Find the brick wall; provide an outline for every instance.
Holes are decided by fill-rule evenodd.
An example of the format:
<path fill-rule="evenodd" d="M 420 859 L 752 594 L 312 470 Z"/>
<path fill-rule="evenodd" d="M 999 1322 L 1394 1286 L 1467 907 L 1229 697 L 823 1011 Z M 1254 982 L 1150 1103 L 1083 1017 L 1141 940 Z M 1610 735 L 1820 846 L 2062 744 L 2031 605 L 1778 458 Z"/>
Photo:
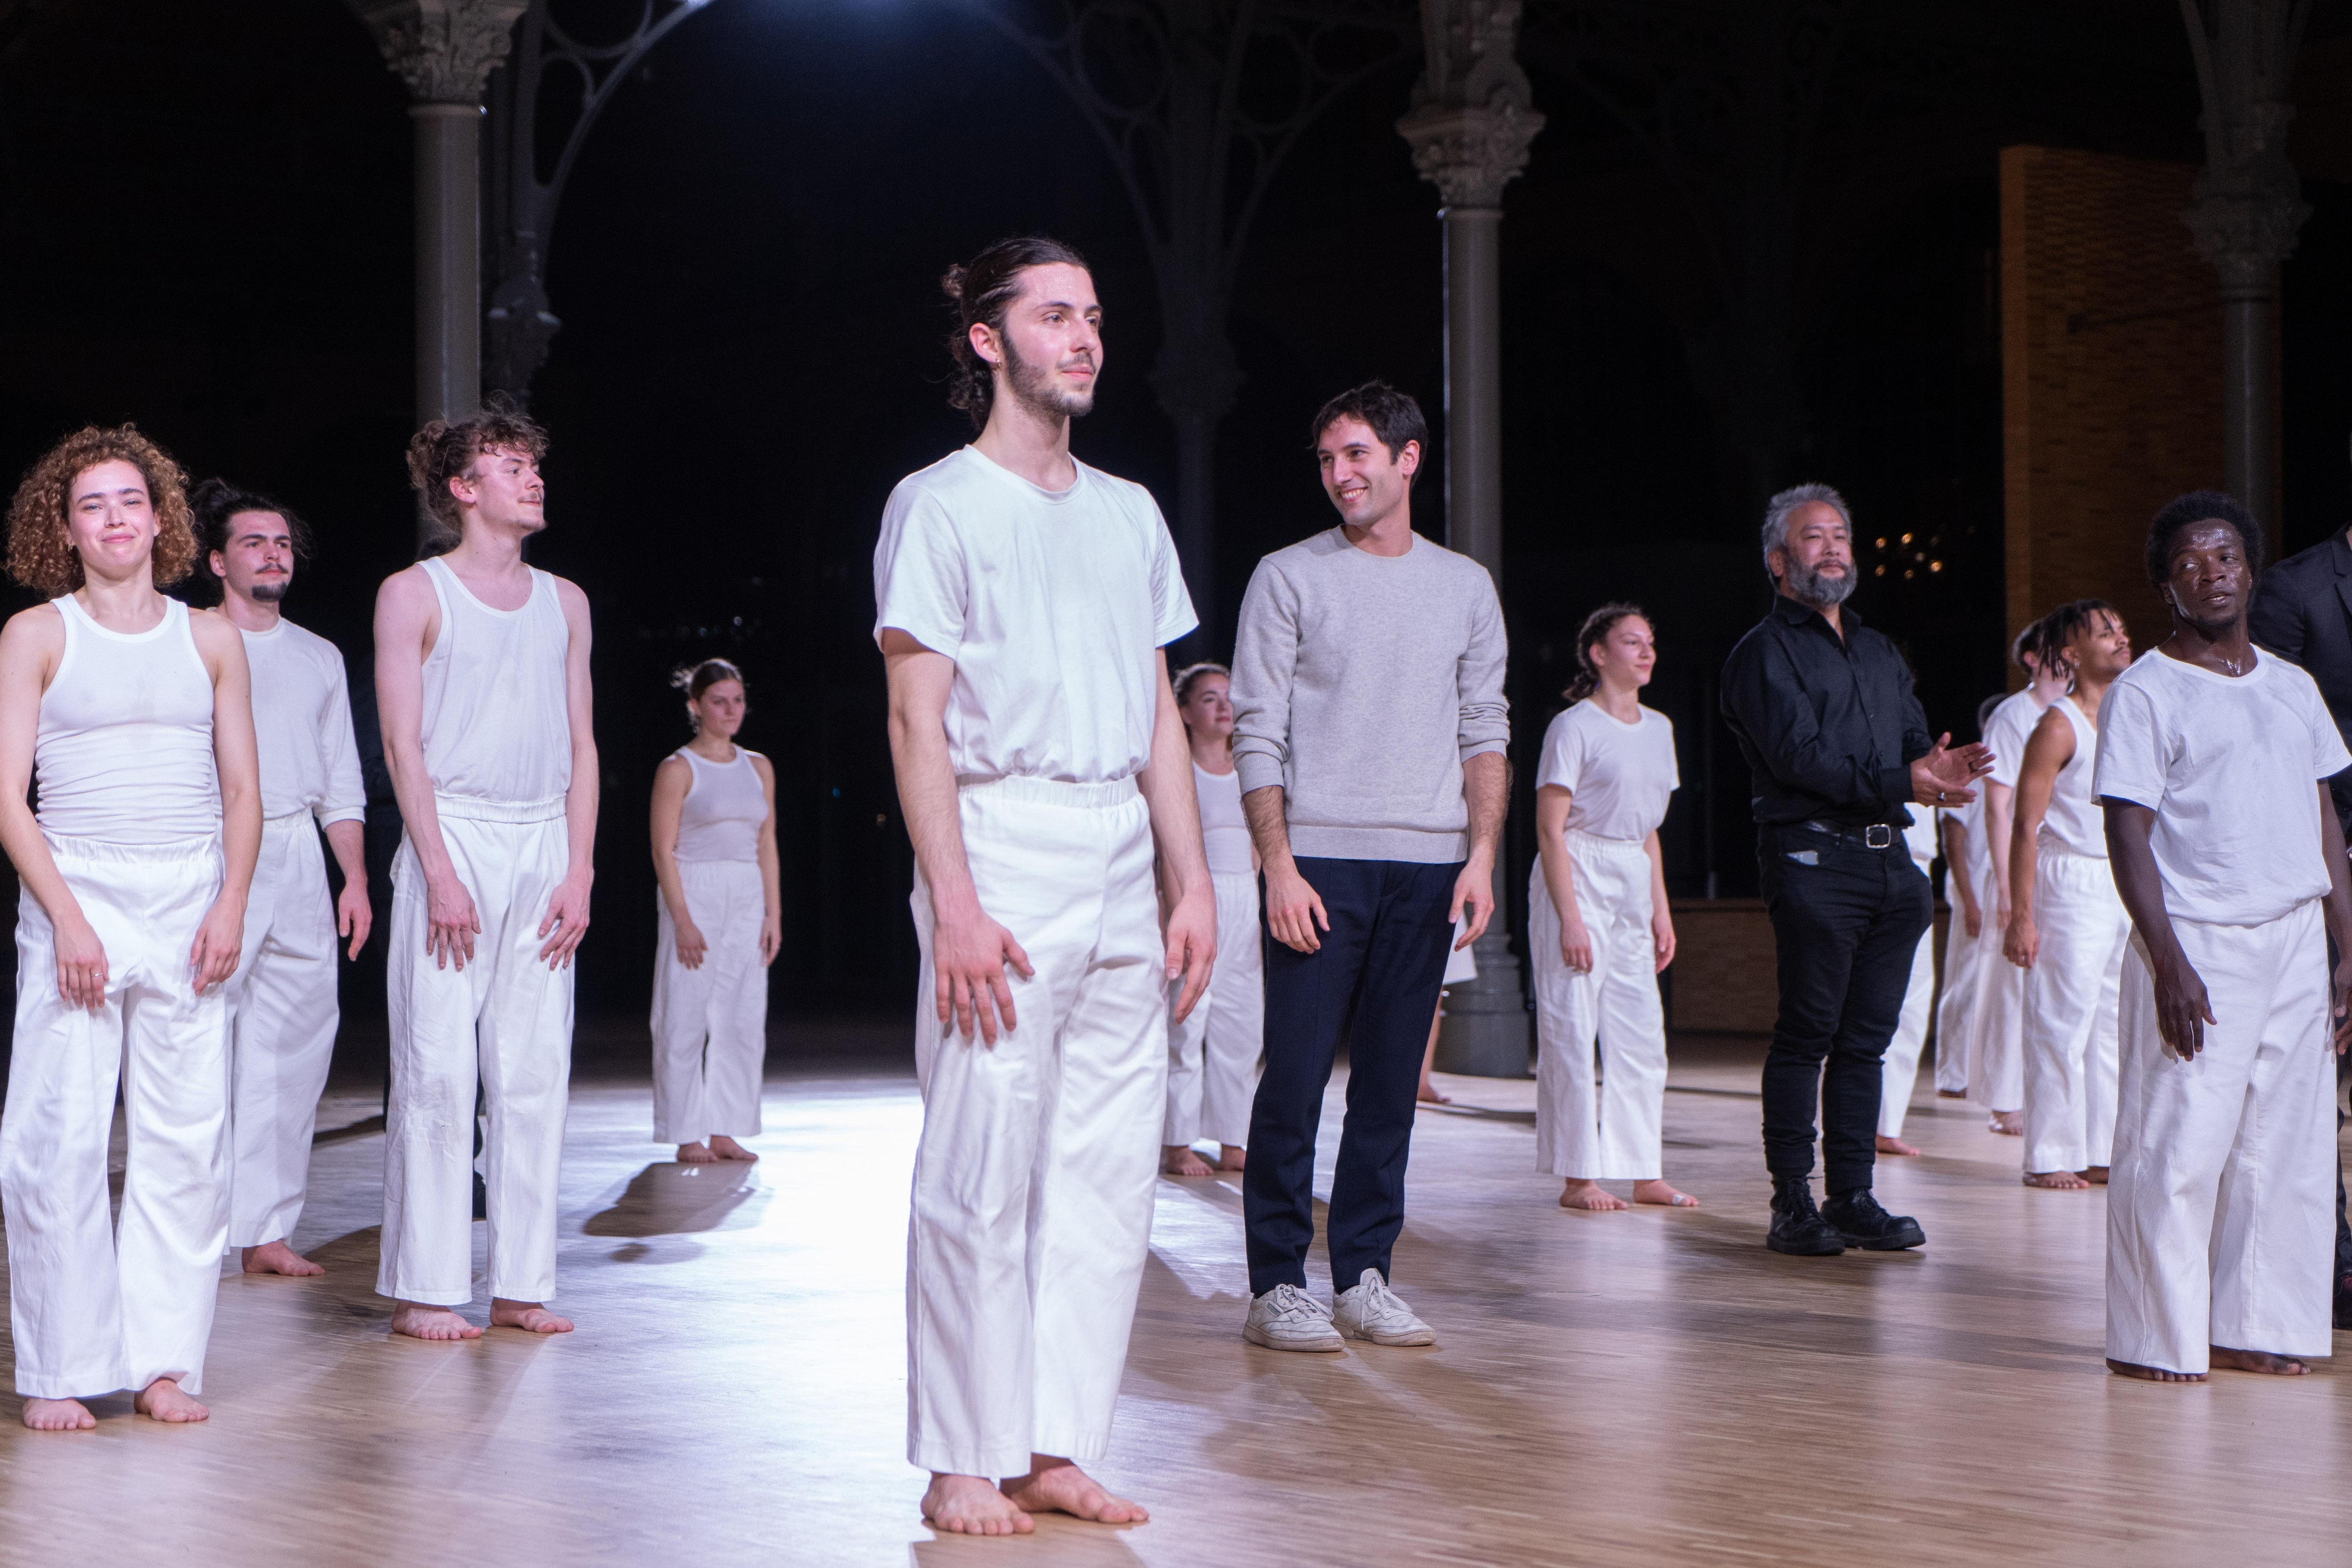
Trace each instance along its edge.
<path fill-rule="evenodd" d="M 2022 145 L 2002 150 L 2000 162 L 2007 626 L 2009 635 L 2055 603 L 2084 595 L 2105 598 L 2122 610 L 2138 647 L 2153 643 L 2169 622 L 2141 567 L 2147 521 L 2177 493 L 2222 484 L 2221 319 L 2216 272 L 2196 254 L 2181 214 L 2190 202 L 2190 166 Z"/>

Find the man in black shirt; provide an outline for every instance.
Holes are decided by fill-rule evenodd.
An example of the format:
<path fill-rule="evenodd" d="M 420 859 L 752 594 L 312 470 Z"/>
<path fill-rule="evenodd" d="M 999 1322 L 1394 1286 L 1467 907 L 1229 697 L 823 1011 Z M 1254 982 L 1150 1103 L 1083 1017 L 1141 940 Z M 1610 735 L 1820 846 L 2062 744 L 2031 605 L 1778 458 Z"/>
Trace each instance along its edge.
<path fill-rule="evenodd" d="M 1764 1149 L 1775 1187 L 1768 1247 L 1796 1255 L 1833 1255 L 1851 1246 L 1885 1251 L 1924 1244 L 1916 1220 L 1887 1214 L 1871 1196 L 1883 1056 L 1896 1025 L 1916 943 L 1933 917 L 1930 889 L 1904 846 L 1906 804 L 1963 806 L 1990 759 L 1982 745 L 1948 750 L 1948 736 L 1931 744 L 1908 670 L 1892 643 L 1840 608 L 1855 584 L 1849 516 L 1843 499 L 1830 486 L 1806 484 L 1773 497 L 1763 527 L 1764 560 L 1779 592 L 1772 612 L 1735 647 L 1723 671 L 1721 711 L 1751 769 L 1762 885 L 1776 938 L 1780 1009 L 1762 1078 Z M 1810 1187 L 1816 1101 L 1821 1104 L 1827 1204 L 1816 1209 Z"/>

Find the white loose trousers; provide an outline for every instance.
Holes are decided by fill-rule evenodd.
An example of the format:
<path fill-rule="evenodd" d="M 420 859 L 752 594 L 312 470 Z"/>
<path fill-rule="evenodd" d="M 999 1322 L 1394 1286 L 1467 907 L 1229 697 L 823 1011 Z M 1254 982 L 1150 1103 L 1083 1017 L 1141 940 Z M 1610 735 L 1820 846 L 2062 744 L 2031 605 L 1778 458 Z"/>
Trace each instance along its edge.
<path fill-rule="evenodd" d="M 1212 873 L 1218 919 L 1218 956 L 1209 990 L 1200 998 L 1188 1019 L 1170 1022 L 1170 1062 L 1163 1145 L 1186 1145 L 1206 1138 L 1234 1148 L 1245 1145 L 1263 1049 L 1265 998 L 1257 873 Z"/>
<path fill-rule="evenodd" d="M 2107 1355 L 2114 1360 L 2196 1375 L 2208 1372 L 2210 1345 L 2309 1357 L 2329 1354 L 2336 1132 L 2327 960 L 2319 899 L 2310 899 L 2271 923 L 2247 927 L 2171 921 L 2183 951 L 2206 987 L 2216 1023 L 2204 1026 L 2202 1051 L 2186 1062 L 2166 1055 L 2159 1040 L 2150 969 L 2136 938 L 2124 959 L 2120 993 L 2120 1093 L 2108 1196 Z"/>
<path fill-rule="evenodd" d="M 1952 899 L 1945 945 L 1944 975 L 1935 1023 L 1937 1084 L 1939 1092 L 1965 1093 L 1969 1088 L 1969 1050 L 1984 976 L 1985 947 L 1981 929 L 1976 936 L 1969 934 L 1963 906 L 1957 898 Z M 1982 924 L 1990 924 L 1993 905 L 1984 890 L 1978 890 Z M 1948 880 L 1966 873 L 1958 867 L 1948 869 Z"/>
<path fill-rule="evenodd" d="M 1883 1136 L 1900 1137 L 1916 1084 L 1936 991 L 1933 920 L 1917 943 L 1895 1031 L 1882 1060 L 1882 1104 L 1877 1131 Z"/>
<path fill-rule="evenodd" d="M 2024 1102 L 2023 1017 L 2026 971 L 2008 960 L 2003 951 L 2004 936 L 1994 895 L 1986 899 L 1980 936 L 1979 975 L 1969 1052 L 1969 1096 L 1990 1112 L 2021 1111 Z"/>
<path fill-rule="evenodd" d="M 317 1108 L 330 1071 L 339 1020 L 335 920 L 319 832 L 308 810 L 267 821 L 246 912 L 240 962 L 228 988 L 231 1040 L 230 1194 L 228 1246 L 251 1247 L 290 1239 L 304 1203 Z"/>
<path fill-rule="evenodd" d="M 2040 940 L 2035 967 L 2028 972 L 2024 1005 L 2024 1170 L 2029 1173 L 2079 1171 L 2111 1164 L 2116 1115 L 2120 981 L 2132 928 L 2105 858 L 2073 853 L 2043 842 L 2036 873 L 2035 920 Z"/>
<path fill-rule="evenodd" d="M 913 1171 L 908 1271 L 909 1461 L 928 1470 L 1000 1478 L 1027 1473 L 1033 1452 L 1092 1461 L 1106 1451 L 1148 1245 L 1164 1110 L 1168 1007 L 1149 813 L 1132 779 L 1084 785 L 1010 776 L 960 789 L 961 832 L 982 908 L 1024 946 L 1034 973 L 1006 972 L 1018 1023 L 992 1047 L 940 1023 L 935 1012 L 931 904 L 919 874 L 911 902 L 922 957 L 917 1010 L 917 1066 L 925 1111 Z"/>
<path fill-rule="evenodd" d="M 715 1134 L 740 1138 L 760 1134 L 769 975 L 759 947 L 765 910 L 764 882 L 757 861 L 677 862 L 689 915 L 706 941 L 701 967 L 690 970 L 677 960 L 676 925 L 666 902 L 657 896 L 657 952 L 652 1006 L 655 1142 L 682 1145 L 699 1143 Z"/>
<path fill-rule="evenodd" d="M 197 928 L 221 889 L 223 867 L 217 834 L 171 845 L 134 846 L 50 836 L 57 866 L 106 951 L 109 982 L 101 1009 L 70 1007 L 58 990 L 54 926 L 29 891 L 19 895 L 16 1002 L 5 1113 L 0 1116 L 0 1206 L 5 1206 L 16 1391 L 26 1397 L 69 1398 L 140 1388 L 165 1376 L 199 1394 L 226 1236 L 227 1042 L 224 988 L 195 994 L 189 965 Z M 119 1228 L 110 1218 L 109 1145 L 119 1082 L 126 1117 L 127 1155 Z"/>
<path fill-rule="evenodd" d="M 1569 967 L 1560 952 L 1561 920 L 1538 862 L 1529 879 L 1529 944 L 1533 960 L 1538 1030 L 1537 1149 L 1538 1169 L 1563 1178 L 1649 1180 L 1662 1176 L 1662 1112 L 1667 1063 L 1652 932 L 1651 862 L 1642 841 L 1610 840 L 1570 830 L 1565 836 L 1579 912 L 1592 944 L 1593 967 L 1580 975 Z M 1601 1084 L 1595 1085 L 1596 1046 L 1601 1067 Z"/>
<path fill-rule="evenodd" d="M 428 916 L 424 876 L 412 846 L 404 840 L 394 868 L 394 892 L 387 955 L 392 1069 L 378 1293 L 404 1301 L 453 1307 L 471 1301 L 472 1145 L 478 1074 L 488 1105 L 484 1171 L 488 1192 L 489 1292 L 494 1298 L 542 1302 L 553 1297 L 559 1170 L 567 1105 L 575 972 L 542 961 L 540 925 L 570 863 L 566 821 L 498 822 L 450 816 L 446 802 L 439 827 L 457 872 L 474 901 L 481 927 L 470 962 L 441 967 L 425 949 Z"/>

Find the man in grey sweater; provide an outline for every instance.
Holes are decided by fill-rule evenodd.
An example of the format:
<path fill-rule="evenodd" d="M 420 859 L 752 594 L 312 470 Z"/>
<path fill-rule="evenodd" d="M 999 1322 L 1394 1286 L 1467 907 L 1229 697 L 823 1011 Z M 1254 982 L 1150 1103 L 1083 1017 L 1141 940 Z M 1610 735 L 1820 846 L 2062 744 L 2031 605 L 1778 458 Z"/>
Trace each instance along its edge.
<path fill-rule="evenodd" d="M 1340 525 L 1262 559 L 1243 603 L 1232 682 L 1234 753 L 1250 830 L 1264 866 L 1265 922 L 1274 939 L 1265 967 L 1265 1072 L 1254 1104 L 1243 1193 L 1253 1301 L 1243 1333 L 1250 1343 L 1283 1350 L 1340 1351 L 1343 1334 L 1384 1344 L 1433 1344 L 1434 1333 L 1388 1287 L 1391 1248 L 1403 1222 L 1403 1186 L 1421 1060 L 1456 918 L 1468 912 L 1462 946 L 1483 933 L 1494 909 L 1493 870 L 1507 795 L 1505 629 L 1492 580 L 1479 565 L 1412 533 L 1409 490 L 1427 437 L 1424 419 L 1412 398 L 1376 381 L 1334 399 L 1315 419 L 1315 452 Z M 1336 1301 L 1328 1310 L 1306 1292 L 1316 1135 L 1338 1040 L 1344 1027 L 1351 1050 L 1348 1104 L 1326 1227 Z"/>

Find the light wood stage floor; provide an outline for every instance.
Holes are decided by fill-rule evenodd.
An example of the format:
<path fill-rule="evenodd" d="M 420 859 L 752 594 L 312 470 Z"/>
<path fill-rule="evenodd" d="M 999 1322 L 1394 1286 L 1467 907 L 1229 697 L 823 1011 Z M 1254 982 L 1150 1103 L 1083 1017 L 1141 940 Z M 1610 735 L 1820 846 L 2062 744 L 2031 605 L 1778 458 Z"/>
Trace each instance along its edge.
<path fill-rule="evenodd" d="M 916 1513 L 922 1478 L 904 1463 L 903 1256 L 908 1169 L 920 1108 L 906 1074 L 870 1069 L 773 1079 L 757 1168 L 677 1166 L 647 1141 L 647 1087 L 607 1079 L 576 1086 L 563 1189 L 562 1299 L 580 1332 L 544 1341 L 507 1331 L 457 1346 L 393 1340 L 373 1286 L 383 1142 L 372 1096 L 331 1095 L 299 1243 L 330 1267 L 324 1281 L 226 1278 L 208 1370 L 209 1426 L 166 1429 L 104 1400 L 95 1434 L 29 1435 L 0 1400 L 0 1555 L 12 1563 L 138 1549 L 142 1559 L 193 1564 L 655 1563 L 1214 1565 L 1305 1564 L 2342 1564 L 2352 1561 L 2352 1365 L 2296 1381 L 2221 1374 L 2201 1387 L 2126 1384 L 2101 1367 L 2104 1194 L 2030 1192 L 2017 1183 L 2018 1145 L 1924 1084 L 1912 1134 L 1927 1156 L 1882 1164 L 1881 1194 L 1927 1227 L 1925 1252 L 1794 1260 L 1768 1253 L 1752 1065 L 1722 1052 L 1678 1061 L 1667 1103 L 1668 1175 L 1706 1200 L 1700 1210 L 1569 1215 L 1533 1165 L 1532 1083 L 1445 1078 L 1456 1104 L 1421 1115 L 1395 1282 L 1441 1334 L 1440 1347 L 1302 1357 L 1247 1347 L 1237 1182 L 1164 1182 L 1112 1455 L 1098 1472 L 1154 1509 L 1150 1525 L 1119 1531 L 1049 1518 L 1024 1542 L 935 1540 Z M 1328 1182 L 1342 1086 L 1333 1084 L 1321 1165 Z"/>

